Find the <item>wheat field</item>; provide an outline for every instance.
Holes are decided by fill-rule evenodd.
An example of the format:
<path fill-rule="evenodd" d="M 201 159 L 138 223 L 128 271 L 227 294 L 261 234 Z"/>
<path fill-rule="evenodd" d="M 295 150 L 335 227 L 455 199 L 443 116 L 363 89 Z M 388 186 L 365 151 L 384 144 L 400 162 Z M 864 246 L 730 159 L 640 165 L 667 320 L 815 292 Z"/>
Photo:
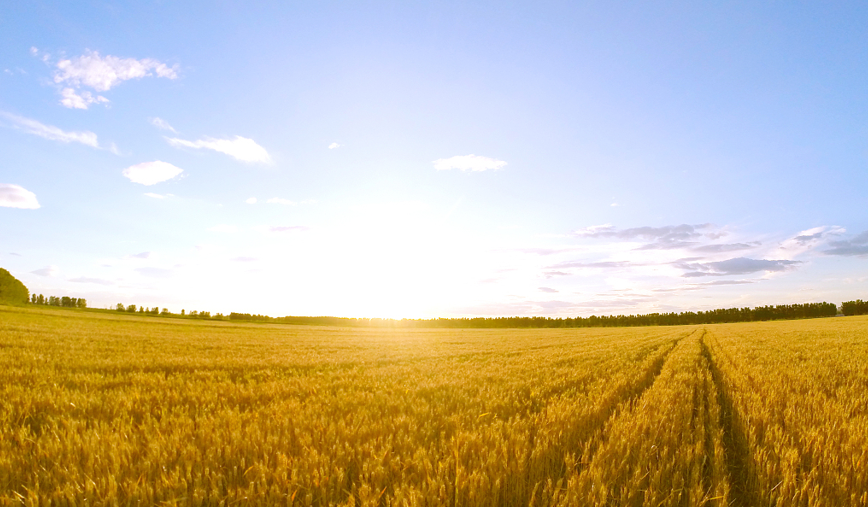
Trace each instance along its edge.
<path fill-rule="evenodd" d="M 309 327 L 148 318 L 64 309 L 0 307 L 0 505 L 207 505 L 694 506 L 867 506 L 868 498 L 868 317 L 854 317 L 763 323 L 644 328 L 448 330 Z"/>

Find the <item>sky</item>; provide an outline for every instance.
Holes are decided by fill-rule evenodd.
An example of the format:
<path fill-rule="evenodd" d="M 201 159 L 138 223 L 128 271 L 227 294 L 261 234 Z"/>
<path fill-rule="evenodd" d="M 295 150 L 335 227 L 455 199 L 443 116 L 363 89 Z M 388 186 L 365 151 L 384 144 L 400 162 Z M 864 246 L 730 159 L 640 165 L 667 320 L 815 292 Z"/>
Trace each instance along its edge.
<path fill-rule="evenodd" d="M 535 315 L 556 317 L 665 312 L 826 301 L 837 303 L 868 296 L 868 5 L 856 2 L 132 2 L 42 2 L 7 2 L 0 14 L 0 263 L 35 293 L 86 298 L 90 307 L 113 307 L 118 303 L 191 311 L 404 318 Z"/>

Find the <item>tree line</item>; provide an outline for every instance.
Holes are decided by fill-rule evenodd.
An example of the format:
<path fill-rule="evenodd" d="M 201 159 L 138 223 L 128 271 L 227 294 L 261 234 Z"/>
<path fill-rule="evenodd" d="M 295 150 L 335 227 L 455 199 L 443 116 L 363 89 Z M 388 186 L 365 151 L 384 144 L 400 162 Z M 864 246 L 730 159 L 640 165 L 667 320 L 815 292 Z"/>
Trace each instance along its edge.
<path fill-rule="evenodd" d="M 864 302 L 860 299 L 855 301 L 843 302 L 841 306 L 841 311 L 845 316 L 858 315 L 863 315 L 868 314 L 868 302 Z"/>
<path fill-rule="evenodd" d="M 626 315 L 555 318 L 547 317 L 522 317 L 407 319 L 398 320 L 384 319 L 362 319 L 331 317 L 271 317 L 264 315 L 232 312 L 228 316 L 230 320 L 254 322 L 264 322 L 303 325 L 378 327 L 383 326 L 400 327 L 467 328 L 576 328 L 599 327 L 623 327 L 702 324 L 783 320 L 824 317 L 834 317 L 839 311 L 834 303 L 815 303 L 736 308 L 691 312 Z"/>
<path fill-rule="evenodd" d="M 75 298 L 64 296 L 61 297 L 53 296 L 46 297 L 41 294 L 37 295 L 32 293 L 30 300 L 31 304 L 52 306 L 72 308 L 87 308 L 87 302 L 85 298 Z"/>

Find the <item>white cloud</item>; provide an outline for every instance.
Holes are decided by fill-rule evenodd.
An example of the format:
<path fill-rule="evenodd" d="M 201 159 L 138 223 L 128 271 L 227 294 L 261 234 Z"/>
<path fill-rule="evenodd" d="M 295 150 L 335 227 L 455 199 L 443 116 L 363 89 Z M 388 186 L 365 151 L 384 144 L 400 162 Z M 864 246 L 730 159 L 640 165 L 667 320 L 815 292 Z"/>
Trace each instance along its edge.
<path fill-rule="evenodd" d="M 12 184 L 0 184 L 0 207 L 8 207 L 24 209 L 36 209 L 40 207 L 35 194 L 27 190 L 20 186 Z"/>
<path fill-rule="evenodd" d="M 145 162 L 131 166 L 123 170 L 123 175 L 133 182 L 149 186 L 174 178 L 183 172 L 183 170 L 171 164 L 160 161 L 155 161 L 151 162 Z"/>
<path fill-rule="evenodd" d="M 222 233 L 234 233 L 238 230 L 236 226 L 230 225 L 221 224 L 208 228 L 208 231 Z"/>
<path fill-rule="evenodd" d="M 845 228 L 838 226 L 819 226 L 799 232 L 798 234 L 781 242 L 777 249 L 770 254 L 783 259 L 792 259 L 799 255 L 817 248 L 824 243 L 832 238 L 840 236 L 846 232 Z"/>
<path fill-rule="evenodd" d="M 102 96 L 98 96 L 94 97 L 92 93 L 85 91 L 79 95 L 73 88 L 64 88 L 61 92 L 61 104 L 67 108 L 84 109 L 88 109 L 89 105 L 96 103 L 109 103 L 108 99 Z"/>
<path fill-rule="evenodd" d="M 100 92 L 106 91 L 126 80 L 135 79 L 155 75 L 162 78 L 173 79 L 177 78 L 177 66 L 171 67 L 157 60 L 148 58 L 139 60 L 132 58 L 121 58 L 109 55 L 102 57 L 95 51 L 86 51 L 84 55 L 59 61 L 56 65 L 57 69 L 54 75 L 54 82 L 58 84 L 67 84 L 75 87 L 86 86 Z"/>
<path fill-rule="evenodd" d="M 160 129 L 170 131 L 177 134 L 177 130 L 172 127 L 168 122 L 158 117 L 154 117 L 149 120 L 151 124 Z"/>
<path fill-rule="evenodd" d="M 245 203 L 250 204 L 255 204 L 257 203 L 257 199 L 256 197 L 252 197 L 245 200 Z"/>
<path fill-rule="evenodd" d="M 96 148 L 100 148 L 96 134 L 90 131 L 76 132 L 66 132 L 57 127 L 43 124 L 35 120 L 30 119 L 4 112 L 0 112 L 0 115 L 10 121 L 15 127 L 20 129 L 27 133 L 35 135 L 51 140 L 59 141 L 65 143 L 75 142 Z"/>
<path fill-rule="evenodd" d="M 58 267 L 53 265 L 42 268 L 30 272 L 40 276 L 47 276 L 52 277 L 57 275 L 60 271 Z"/>
<path fill-rule="evenodd" d="M 328 149 L 332 150 L 333 149 L 339 148 L 341 145 L 336 142 L 332 142 L 328 147 Z"/>
<path fill-rule="evenodd" d="M 223 153 L 243 162 L 250 162 L 271 163 L 271 158 L 267 151 L 253 140 L 239 136 L 235 136 L 234 139 L 217 139 L 208 137 L 195 141 L 191 141 L 175 138 L 167 138 L 167 140 L 172 146 L 179 147 L 186 147 L 198 149 L 202 148 L 209 149 Z"/>
<path fill-rule="evenodd" d="M 144 193 L 144 195 L 151 198 L 160 199 L 165 199 L 169 197 L 173 197 L 175 195 L 171 194 L 161 194 L 153 193 L 147 192 L 149 193 Z"/>
<path fill-rule="evenodd" d="M 436 170 L 445 170 L 458 169 L 464 171 L 474 171 L 497 170 L 502 168 L 508 164 L 504 161 L 487 157 L 471 154 L 464 156 L 456 156 L 444 159 L 435 160 L 433 163 Z"/>

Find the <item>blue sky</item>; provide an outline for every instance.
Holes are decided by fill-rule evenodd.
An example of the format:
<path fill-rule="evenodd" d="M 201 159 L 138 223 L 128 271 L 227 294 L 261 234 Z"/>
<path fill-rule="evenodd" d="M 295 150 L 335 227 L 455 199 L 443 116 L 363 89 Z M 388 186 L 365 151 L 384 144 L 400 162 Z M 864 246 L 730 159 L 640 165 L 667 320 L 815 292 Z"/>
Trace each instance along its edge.
<path fill-rule="evenodd" d="M 297 3 L 107 2 L 10 3 L 0 11 L 0 261 L 37 294 L 85 297 L 93 307 L 127 304 L 217 312 L 388 317 L 627 314 L 862 298 L 868 296 L 868 95 L 868 7 L 858 3 L 481 3 L 320 2 Z"/>

